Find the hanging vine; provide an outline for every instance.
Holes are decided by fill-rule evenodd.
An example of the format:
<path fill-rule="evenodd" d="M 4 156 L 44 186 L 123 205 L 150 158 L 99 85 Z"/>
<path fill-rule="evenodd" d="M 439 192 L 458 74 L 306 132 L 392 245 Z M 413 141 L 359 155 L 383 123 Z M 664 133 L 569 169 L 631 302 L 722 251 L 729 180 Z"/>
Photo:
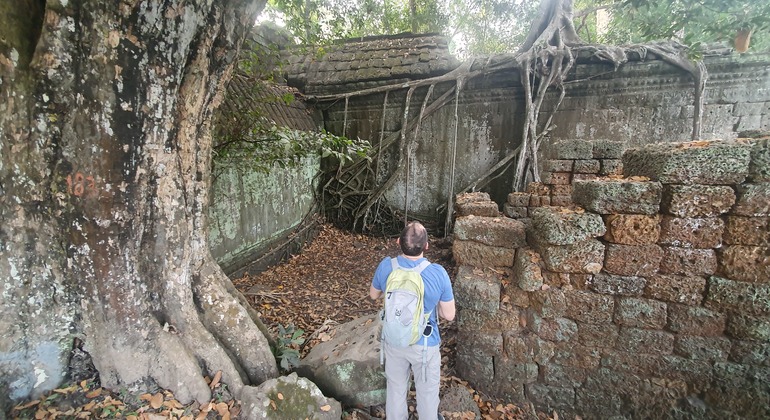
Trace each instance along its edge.
<path fill-rule="evenodd" d="M 398 232 L 401 220 L 406 221 L 410 197 L 408 168 L 417 144 L 420 125 L 424 119 L 455 100 L 454 126 L 455 130 L 451 151 L 449 190 L 445 204 L 436 209 L 439 213 L 447 211 L 444 232 L 451 231 L 451 212 L 454 196 L 459 193 L 484 187 L 490 181 L 503 173 L 516 159 L 512 190 L 522 190 L 530 181 L 539 181 L 538 158 L 542 142 L 553 128 L 553 118 L 566 94 L 565 83 L 578 55 L 588 54 L 597 60 L 613 63 L 615 70 L 628 61 L 629 54 L 636 54 L 644 61 L 651 52 L 662 60 L 691 74 L 695 82 L 695 111 L 693 121 L 692 139 L 698 139 L 700 135 L 703 95 L 708 75 L 703 62 L 694 62 L 686 56 L 686 47 L 676 43 L 633 45 L 625 47 L 587 44 L 581 41 L 574 28 L 572 0 L 543 0 L 538 20 L 533 24 L 523 45 L 516 54 L 494 56 L 483 62 L 469 60 L 445 75 L 340 94 L 308 97 L 319 102 L 332 102 L 344 98 L 346 126 L 349 98 L 385 93 L 378 147 L 369 160 L 359 160 L 345 167 L 339 166 L 324 185 L 323 192 L 327 198 L 327 213 L 335 222 L 364 231 L 379 229 L 384 233 Z M 458 120 L 457 108 L 463 86 L 476 77 L 504 71 L 517 71 L 524 90 L 524 123 L 521 129 L 521 144 L 467 186 L 458 189 L 455 183 L 455 161 Z M 389 92 L 407 90 L 400 130 L 385 136 L 385 118 Z M 403 210 L 388 204 L 384 195 L 405 171 L 406 184 Z M 384 180 L 380 182 L 383 156 L 392 147 L 398 145 L 398 151 L 395 166 Z M 410 99 L 416 90 L 428 86 L 419 115 L 409 118 Z M 558 90 L 558 99 L 550 109 L 544 111 L 543 106 L 547 93 L 553 89 Z M 443 84 L 451 85 L 442 95 L 432 100 L 434 87 Z"/>

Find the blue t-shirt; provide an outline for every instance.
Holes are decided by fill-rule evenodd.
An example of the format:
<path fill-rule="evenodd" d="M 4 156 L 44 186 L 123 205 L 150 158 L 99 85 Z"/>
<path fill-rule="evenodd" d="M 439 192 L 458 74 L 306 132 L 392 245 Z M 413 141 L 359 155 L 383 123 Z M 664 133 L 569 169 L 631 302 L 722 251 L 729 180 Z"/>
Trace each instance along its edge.
<path fill-rule="evenodd" d="M 432 263 L 420 273 L 424 282 L 424 313 L 431 312 L 429 322 L 432 327 L 432 332 L 428 339 L 427 346 L 433 346 L 440 345 L 440 337 L 437 320 L 436 308 L 439 301 L 448 302 L 454 299 L 452 287 L 449 277 L 445 269 L 439 264 Z M 382 291 L 386 290 L 386 285 L 387 279 L 392 271 L 391 257 L 385 257 L 378 266 L 375 272 L 372 282 L 372 286 L 376 289 Z M 400 255 L 397 257 L 399 266 L 406 268 L 412 268 L 417 266 L 426 258 L 421 258 L 417 260 L 412 260 Z M 421 338 L 417 344 L 422 345 L 424 338 Z"/>

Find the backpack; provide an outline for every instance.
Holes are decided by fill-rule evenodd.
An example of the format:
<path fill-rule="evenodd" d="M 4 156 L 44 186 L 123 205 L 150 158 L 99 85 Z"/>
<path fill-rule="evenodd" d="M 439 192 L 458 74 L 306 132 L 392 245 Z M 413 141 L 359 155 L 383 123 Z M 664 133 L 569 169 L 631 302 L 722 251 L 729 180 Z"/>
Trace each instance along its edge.
<path fill-rule="evenodd" d="M 414 344 L 422 337 L 431 313 L 424 313 L 424 283 L 420 273 L 431 264 L 427 259 L 414 268 L 401 267 L 398 263 L 397 258 L 391 258 L 392 272 L 387 278 L 384 302 L 384 308 L 381 313 L 382 327 L 382 341 L 394 347 L 404 348 Z"/>

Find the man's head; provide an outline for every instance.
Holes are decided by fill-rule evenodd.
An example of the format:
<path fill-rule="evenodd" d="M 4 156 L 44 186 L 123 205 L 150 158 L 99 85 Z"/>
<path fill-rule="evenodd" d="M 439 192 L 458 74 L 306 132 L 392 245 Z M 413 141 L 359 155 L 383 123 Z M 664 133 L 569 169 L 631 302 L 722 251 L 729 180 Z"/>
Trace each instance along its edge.
<path fill-rule="evenodd" d="M 398 242 L 404 255 L 411 256 L 418 256 L 426 250 L 428 245 L 428 235 L 424 226 L 418 222 L 411 222 L 401 232 Z"/>

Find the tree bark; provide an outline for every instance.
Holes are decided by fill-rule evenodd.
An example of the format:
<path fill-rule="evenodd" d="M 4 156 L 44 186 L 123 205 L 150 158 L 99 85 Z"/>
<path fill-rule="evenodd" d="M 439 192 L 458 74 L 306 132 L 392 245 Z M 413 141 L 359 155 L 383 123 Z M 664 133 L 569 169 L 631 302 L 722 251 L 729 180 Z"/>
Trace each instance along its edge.
<path fill-rule="evenodd" d="M 222 370 L 224 381 L 237 396 L 248 396 L 248 384 L 257 384 L 279 374 L 266 339 L 209 252 L 206 211 L 209 199 L 211 143 L 209 124 L 245 33 L 264 4 L 264 0 L 194 0 L 50 1 L 27 0 L 40 11 L 11 19 L 0 28 L 0 257 L 3 303 L 0 312 L 0 335 L 14 340 L 0 345 L 0 359 L 15 361 L 0 368 L 0 385 L 16 400 L 56 387 L 66 372 L 66 357 L 74 336 L 82 337 L 106 388 L 141 389 L 156 386 L 172 390 L 180 401 L 208 401 L 211 393 L 203 377 Z M 35 380 L 18 386 L 17 375 Z M 49 349 L 43 358 L 40 348 Z"/>

